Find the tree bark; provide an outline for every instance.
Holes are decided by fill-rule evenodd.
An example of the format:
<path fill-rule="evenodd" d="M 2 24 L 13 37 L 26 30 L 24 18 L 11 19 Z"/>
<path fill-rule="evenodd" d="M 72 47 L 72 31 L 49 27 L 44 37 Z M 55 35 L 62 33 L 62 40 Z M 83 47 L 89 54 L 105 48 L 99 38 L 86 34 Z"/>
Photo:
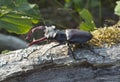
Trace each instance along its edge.
<path fill-rule="evenodd" d="M 52 43 L 48 44 L 39 46 L 34 46 L 27 48 L 9 52 L 10 53 L 2 54 L 1 53 L 0 60 L 0 81 L 3 82 L 119 82 L 120 80 L 120 45 L 114 46 L 110 48 L 96 48 L 92 49 L 84 48 L 79 48 L 75 50 L 74 51 L 74 55 L 78 60 L 73 59 L 72 57 L 72 53 L 69 51 L 67 46 L 63 44 L 63 45 L 58 46 L 51 48 L 53 46 L 57 45 L 57 43 Z"/>

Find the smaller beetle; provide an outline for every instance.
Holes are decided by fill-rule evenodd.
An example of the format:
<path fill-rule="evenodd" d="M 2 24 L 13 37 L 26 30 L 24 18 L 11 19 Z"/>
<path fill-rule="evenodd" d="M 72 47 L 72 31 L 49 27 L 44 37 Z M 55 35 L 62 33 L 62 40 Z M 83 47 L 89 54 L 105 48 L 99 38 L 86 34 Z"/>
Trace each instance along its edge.
<path fill-rule="evenodd" d="M 82 31 L 77 29 L 66 29 L 65 31 L 63 30 L 59 30 L 55 29 L 55 26 L 48 26 L 50 27 L 46 26 L 38 26 L 38 27 L 31 29 L 26 38 L 26 39 L 30 39 L 31 36 L 34 31 L 39 30 L 44 30 L 45 34 L 44 33 L 44 37 L 41 38 L 34 41 L 29 44 L 29 46 L 30 46 L 39 42 L 41 42 L 47 40 L 56 41 L 60 43 L 68 43 L 68 46 L 72 53 L 74 58 L 76 58 L 74 56 L 74 52 L 73 54 L 72 50 L 69 45 L 69 44 L 73 43 L 71 44 L 80 43 L 78 44 L 84 43 L 88 41 L 93 37 L 91 33 L 86 31 Z"/>

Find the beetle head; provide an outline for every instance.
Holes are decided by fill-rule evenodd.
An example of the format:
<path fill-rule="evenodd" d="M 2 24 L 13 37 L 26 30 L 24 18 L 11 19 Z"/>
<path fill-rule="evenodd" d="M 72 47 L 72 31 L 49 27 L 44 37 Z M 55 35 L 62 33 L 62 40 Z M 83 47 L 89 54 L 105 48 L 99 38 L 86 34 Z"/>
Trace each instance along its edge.
<path fill-rule="evenodd" d="M 33 35 L 31 34 L 37 30 L 44 30 L 45 34 L 44 33 L 44 37 L 41 38 L 33 41 L 28 45 L 30 46 L 39 42 L 45 41 L 45 40 L 49 39 L 53 39 L 56 35 L 57 31 L 56 33 L 55 26 L 48 26 L 50 27 L 46 26 L 37 26 L 39 27 L 32 28 L 29 32 L 26 38 L 27 40 L 31 38 L 30 37 Z"/>
<path fill-rule="evenodd" d="M 57 30 L 55 30 L 55 26 L 48 26 L 50 27 L 46 26 L 44 27 L 47 28 L 43 31 L 45 32 L 44 36 L 50 39 L 55 37 L 56 35 Z"/>
<path fill-rule="evenodd" d="M 38 26 L 36 27 L 31 29 L 28 34 L 26 38 L 28 40 L 29 40 L 33 33 L 37 30 L 44 30 L 45 34 L 43 35 L 47 38 L 54 38 L 56 34 L 55 27 L 56 26 Z"/>

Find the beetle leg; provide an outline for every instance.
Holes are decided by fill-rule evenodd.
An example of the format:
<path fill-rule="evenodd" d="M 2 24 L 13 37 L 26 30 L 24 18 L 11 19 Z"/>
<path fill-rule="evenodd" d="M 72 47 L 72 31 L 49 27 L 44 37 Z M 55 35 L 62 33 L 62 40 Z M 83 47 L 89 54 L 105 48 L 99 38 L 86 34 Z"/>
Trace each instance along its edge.
<path fill-rule="evenodd" d="M 82 44 L 82 46 L 90 51 L 96 55 L 100 56 L 104 59 L 102 60 L 105 60 L 105 56 L 102 55 L 94 51 L 94 50 L 90 45 L 84 46 Z"/>
<path fill-rule="evenodd" d="M 105 60 L 105 56 L 101 55 L 93 50 L 91 49 L 89 49 L 90 51 L 96 55 L 100 56 L 104 59 L 102 60 Z"/>
<path fill-rule="evenodd" d="M 70 43 L 67 43 L 67 45 L 72 54 L 73 59 L 78 60 L 79 60 L 85 59 L 87 62 L 87 58 L 76 58 L 74 53 L 72 49 L 71 48 Z"/>
<path fill-rule="evenodd" d="M 31 36 L 33 32 L 35 32 L 37 30 L 42 30 L 46 29 L 42 26 L 37 26 L 39 27 L 32 28 L 29 32 L 26 38 L 26 40 L 30 39 Z"/>
<path fill-rule="evenodd" d="M 42 37 L 42 38 L 36 40 L 30 43 L 29 46 L 30 46 L 39 42 L 41 42 L 45 40 L 47 40 L 47 38 L 46 37 Z"/>
<path fill-rule="evenodd" d="M 71 48 L 71 47 L 69 43 L 67 43 L 67 45 L 69 49 L 72 54 L 73 59 L 76 59 L 75 55 L 72 49 Z"/>
<path fill-rule="evenodd" d="M 56 45 L 55 45 L 48 49 L 42 54 L 44 55 L 45 54 L 51 49 L 60 45 L 62 44 L 60 43 Z M 53 55 L 51 55 L 51 59 L 53 63 Z"/>

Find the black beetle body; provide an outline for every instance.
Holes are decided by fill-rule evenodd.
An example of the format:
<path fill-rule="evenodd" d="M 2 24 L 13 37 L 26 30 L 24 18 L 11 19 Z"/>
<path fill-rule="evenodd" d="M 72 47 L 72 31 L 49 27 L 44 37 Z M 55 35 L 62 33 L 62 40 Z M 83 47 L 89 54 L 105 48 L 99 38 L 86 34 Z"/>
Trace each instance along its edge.
<path fill-rule="evenodd" d="M 64 31 L 54 29 L 56 28 L 48 27 L 48 30 L 46 27 L 45 33 L 45 37 L 49 38 L 47 39 L 55 40 L 61 43 L 66 42 L 66 41 L 70 43 L 84 43 L 88 41 L 92 38 L 92 34 L 88 32 L 79 30 L 77 29 L 67 29 Z"/>
<path fill-rule="evenodd" d="M 76 29 L 67 29 L 64 31 L 59 30 L 55 29 L 55 26 L 49 26 L 51 27 L 44 26 L 46 27 L 39 26 L 41 27 L 34 28 L 30 31 L 28 36 L 26 37 L 29 38 L 32 33 L 33 32 L 38 29 L 43 29 L 45 33 L 44 36 L 44 37 L 30 43 L 30 45 L 43 41 L 47 39 L 50 40 L 54 40 L 60 43 L 68 42 L 69 43 L 84 43 L 88 41 L 93 37 L 91 33 L 84 31 L 83 31 Z"/>
<path fill-rule="evenodd" d="M 67 39 L 69 43 L 84 43 L 88 41 L 93 37 L 91 33 L 88 32 L 75 29 L 67 29 L 65 33 L 66 33 Z"/>

